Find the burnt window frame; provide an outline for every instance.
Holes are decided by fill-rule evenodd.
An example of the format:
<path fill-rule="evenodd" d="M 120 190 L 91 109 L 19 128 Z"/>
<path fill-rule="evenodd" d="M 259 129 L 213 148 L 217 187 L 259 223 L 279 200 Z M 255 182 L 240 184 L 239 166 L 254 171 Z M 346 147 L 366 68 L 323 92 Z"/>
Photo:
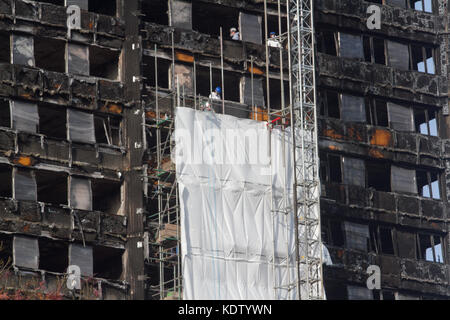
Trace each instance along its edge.
<path fill-rule="evenodd" d="M 427 45 L 411 43 L 408 44 L 409 58 L 409 70 L 427 74 L 435 75 L 439 75 L 438 69 L 439 71 L 438 64 L 438 58 L 437 49 L 438 48 Z M 413 46 L 418 47 L 420 47 L 422 55 L 422 62 L 424 63 L 425 71 L 419 71 L 418 68 L 416 69 L 413 60 Z M 427 54 L 426 49 L 430 49 L 433 60 L 434 68 L 434 73 L 432 73 L 428 72 L 428 66 L 426 56 Z"/>
<path fill-rule="evenodd" d="M 341 115 L 342 107 L 342 97 L 341 99 L 342 94 L 339 91 L 327 89 L 322 89 L 319 94 L 320 98 L 320 113 L 319 111 L 320 116 L 329 118 L 338 119 L 342 119 L 342 113 Z M 337 103 L 338 103 L 337 107 L 338 109 L 339 117 L 337 118 L 333 116 L 330 116 L 329 109 L 328 96 L 331 92 L 331 94 L 336 94 L 337 98 Z"/>
<path fill-rule="evenodd" d="M 440 113 L 439 111 L 434 109 L 435 108 L 423 108 L 413 107 L 413 114 L 414 118 L 415 132 L 418 134 L 426 136 L 432 136 L 439 137 L 439 130 L 440 128 L 439 123 Z M 416 120 L 416 112 L 423 112 L 427 129 L 427 133 L 423 133 L 420 131 L 420 127 L 421 126 L 417 127 Z M 436 135 L 432 135 L 431 133 L 430 126 L 430 114 L 434 114 L 436 122 Z"/>
<path fill-rule="evenodd" d="M 390 163 L 380 162 L 371 160 L 367 160 L 365 161 L 366 175 L 366 189 L 371 188 L 377 191 L 378 192 L 392 192 L 391 177 L 391 169 L 392 165 Z M 372 186 L 369 186 L 369 171 L 368 169 L 372 166 L 376 167 L 380 167 L 384 166 L 386 170 L 385 172 L 388 172 L 389 178 L 388 177 L 389 183 L 389 188 L 386 189 L 388 190 L 380 190 Z"/>
<path fill-rule="evenodd" d="M 339 49 L 337 33 L 336 31 L 324 29 L 317 32 L 316 41 L 316 45 L 317 51 L 323 54 L 325 54 L 333 56 L 339 56 Z M 331 34 L 333 35 L 334 43 L 334 53 L 329 53 L 329 51 L 327 48 L 325 39 L 326 39 L 325 35 L 324 34 L 326 33 Z"/>
<path fill-rule="evenodd" d="M 428 170 L 418 169 L 416 169 L 416 179 L 418 196 L 423 198 L 437 200 L 442 200 L 441 175 L 441 173 L 437 172 L 438 171 L 434 172 Z M 418 176 L 419 172 L 426 173 L 427 183 L 423 186 L 428 185 L 429 191 L 429 197 L 422 195 L 422 187 L 419 186 L 419 178 Z M 437 180 L 432 180 L 432 174 L 436 174 L 437 175 L 437 179 L 439 191 L 439 197 L 437 198 L 433 196 L 433 192 L 432 183 Z"/>
<path fill-rule="evenodd" d="M 387 47 L 385 39 L 375 36 L 368 35 L 364 35 L 362 36 L 362 40 L 364 55 L 364 61 L 369 63 L 373 63 L 381 65 L 387 65 L 388 63 L 388 54 Z M 384 63 L 380 63 L 376 62 L 374 39 L 379 40 L 381 40 L 383 43 L 384 59 Z M 369 46 L 368 50 L 370 51 L 370 60 L 369 62 L 366 58 L 366 44 L 365 40 L 368 39 L 369 41 Z"/>
<path fill-rule="evenodd" d="M 343 221 L 337 219 L 323 218 L 322 221 L 321 225 L 326 228 L 322 228 L 321 233 L 325 233 L 328 240 L 327 242 L 323 242 L 328 246 L 342 248 L 346 248 L 346 242 L 345 231 L 343 227 Z M 342 244 L 336 244 L 334 240 L 336 239 L 336 235 L 335 237 L 333 236 L 334 232 L 331 231 L 337 231 L 331 228 L 331 226 L 335 226 L 333 227 L 339 226 L 340 237 L 342 241 Z"/>
<path fill-rule="evenodd" d="M 108 146 L 113 147 L 123 147 L 123 118 L 120 116 L 115 116 L 107 114 L 103 114 L 97 113 L 99 114 L 94 114 L 94 132 L 96 140 L 96 144 Z M 102 133 L 108 141 L 106 142 L 98 142 L 98 136 L 99 132 L 97 132 L 97 128 L 96 123 L 101 121 L 103 125 L 102 129 Z M 113 134 L 113 130 L 117 135 L 118 143 L 114 143 L 115 134 Z"/>
<path fill-rule="evenodd" d="M 372 252 L 378 255 L 383 254 L 383 255 L 396 256 L 398 257 L 398 249 L 396 245 L 397 241 L 396 232 L 396 228 L 392 226 L 384 225 L 378 225 L 373 223 L 369 223 L 369 240 L 368 253 Z M 380 229 L 389 229 L 391 236 L 392 253 L 384 252 L 382 245 Z"/>
<path fill-rule="evenodd" d="M 373 97 L 367 97 L 365 98 L 366 110 L 366 120 L 367 124 L 374 126 L 382 127 L 385 128 L 389 128 L 389 117 L 387 105 L 387 101 L 385 100 Z M 379 114 L 378 109 L 378 102 L 383 103 L 384 105 L 386 116 L 386 124 L 381 124 L 379 123 L 378 114 Z"/>
<path fill-rule="evenodd" d="M 414 7 L 413 6 L 412 0 L 408 0 L 407 2 L 408 8 L 414 10 L 414 11 L 423 12 L 427 13 L 434 14 L 435 2 L 434 0 L 429 0 L 431 5 L 431 11 L 425 11 L 425 1 L 427 0 L 417 0 L 414 2 L 420 1 L 422 4 L 422 10 L 419 10 Z"/>
<path fill-rule="evenodd" d="M 321 173 L 320 179 L 325 182 L 327 183 L 342 184 L 343 182 L 343 158 L 341 155 L 337 154 L 327 153 L 322 153 L 320 157 L 320 172 L 324 172 L 321 170 L 324 169 L 327 171 L 325 172 L 326 176 L 324 178 L 322 174 Z M 331 178 L 331 166 L 330 157 L 340 158 L 339 159 L 339 163 L 340 169 L 339 167 L 340 175 L 340 181 L 332 181 Z"/>
<path fill-rule="evenodd" d="M 417 232 L 415 233 L 416 245 L 416 259 L 434 263 L 445 264 L 446 264 L 446 248 L 445 243 L 446 237 L 442 235 L 430 233 L 428 232 Z M 432 251 L 433 259 L 433 261 L 427 260 L 426 259 L 426 255 L 424 258 L 422 255 L 420 236 L 429 237 L 430 242 Z M 435 246 L 439 244 L 435 244 L 434 240 L 435 237 L 439 237 L 440 239 L 442 257 L 442 261 L 437 261 L 436 257 Z"/>

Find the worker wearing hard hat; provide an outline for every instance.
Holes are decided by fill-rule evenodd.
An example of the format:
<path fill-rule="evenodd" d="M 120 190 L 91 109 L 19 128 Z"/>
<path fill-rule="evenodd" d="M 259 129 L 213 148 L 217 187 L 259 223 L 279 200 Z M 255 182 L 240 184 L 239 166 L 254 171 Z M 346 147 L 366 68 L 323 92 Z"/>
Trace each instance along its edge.
<path fill-rule="evenodd" d="M 268 40 L 268 46 L 273 47 L 280 48 L 282 47 L 281 44 L 277 38 L 275 32 L 270 32 L 270 38 Z"/>
<path fill-rule="evenodd" d="M 230 29 L 230 36 L 232 40 L 240 40 L 239 32 L 238 32 L 236 28 L 234 28 L 234 27 Z"/>
<path fill-rule="evenodd" d="M 221 87 L 216 87 L 215 91 L 211 92 L 211 94 L 209 96 L 210 99 L 215 100 L 221 100 L 221 94 L 222 92 Z"/>

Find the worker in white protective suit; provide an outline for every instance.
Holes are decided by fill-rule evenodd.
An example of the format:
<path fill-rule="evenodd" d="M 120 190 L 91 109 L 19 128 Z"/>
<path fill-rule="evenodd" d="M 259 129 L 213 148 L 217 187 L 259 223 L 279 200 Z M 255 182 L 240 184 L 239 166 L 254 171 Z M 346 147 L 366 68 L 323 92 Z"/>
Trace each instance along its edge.
<path fill-rule="evenodd" d="M 275 32 L 270 32 L 270 38 L 268 40 L 268 46 L 273 47 L 280 48 L 282 47 L 281 44 L 277 38 Z"/>
<path fill-rule="evenodd" d="M 203 107 L 202 110 L 211 111 L 213 111 L 212 106 L 212 100 L 221 100 L 221 94 L 222 92 L 221 87 L 216 87 L 216 88 L 209 96 L 209 101 L 206 101 L 206 102 Z"/>
<path fill-rule="evenodd" d="M 232 40 L 240 40 L 239 32 L 238 32 L 236 28 L 234 28 L 234 27 L 230 29 L 230 36 Z"/>
<path fill-rule="evenodd" d="M 221 100 L 221 94 L 222 92 L 221 87 L 216 87 L 215 91 L 211 92 L 210 96 L 209 94 L 209 99 L 214 100 Z"/>

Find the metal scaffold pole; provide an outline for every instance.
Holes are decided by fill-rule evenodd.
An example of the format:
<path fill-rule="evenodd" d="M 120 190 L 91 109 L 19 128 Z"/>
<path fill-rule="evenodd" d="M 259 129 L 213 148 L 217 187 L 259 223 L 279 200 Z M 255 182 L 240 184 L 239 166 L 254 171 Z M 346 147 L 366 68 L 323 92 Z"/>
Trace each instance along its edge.
<path fill-rule="evenodd" d="M 314 39 L 313 0 L 289 0 L 289 36 L 291 101 L 290 110 L 291 115 L 294 168 L 295 176 L 293 189 L 296 239 L 296 259 L 297 279 L 296 284 L 300 300 L 320 300 L 324 298 L 322 267 L 322 251 L 320 217 L 320 189 L 317 126 L 315 76 Z"/>

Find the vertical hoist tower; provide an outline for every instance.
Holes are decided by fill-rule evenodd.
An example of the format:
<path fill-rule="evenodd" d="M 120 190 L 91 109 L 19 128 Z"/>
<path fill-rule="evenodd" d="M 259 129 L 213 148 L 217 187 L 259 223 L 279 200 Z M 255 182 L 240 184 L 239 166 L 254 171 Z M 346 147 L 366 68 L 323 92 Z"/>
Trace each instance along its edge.
<path fill-rule="evenodd" d="M 290 112 L 292 127 L 292 139 L 294 154 L 294 166 L 295 172 L 293 204 L 296 215 L 295 223 L 296 239 L 296 254 L 297 280 L 296 285 L 301 300 L 319 300 L 324 298 L 322 267 L 322 253 L 320 211 L 320 188 L 318 146 L 317 121 L 315 75 L 313 0 L 287 0 L 289 16 L 289 59 L 291 73 L 290 78 Z"/>

